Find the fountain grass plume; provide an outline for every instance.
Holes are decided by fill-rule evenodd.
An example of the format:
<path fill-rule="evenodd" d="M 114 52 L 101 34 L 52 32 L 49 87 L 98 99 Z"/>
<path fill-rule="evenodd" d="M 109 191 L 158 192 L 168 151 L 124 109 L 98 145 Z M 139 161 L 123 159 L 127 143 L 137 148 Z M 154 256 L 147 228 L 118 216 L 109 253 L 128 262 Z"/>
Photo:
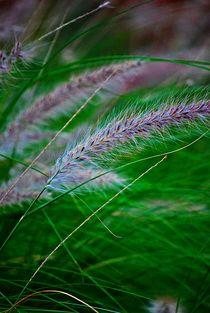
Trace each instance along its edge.
<path fill-rule="evenodd" d="M 83 162 L 88 163 L 93 163 L 102 156 L 102 157 L 113 150 L 122 147 L 123 144 L 135 142 L 138 146 L 138 140 L 140 139 L 144 140 L 153 137 L 159 137 L 170 127 L 174 126 L 183 128 L 186 124 L 190 124 L 192 127 L 196 126 L 198 122 L 202 122 L 206 121 L 210 113 L 210 100 L 197 103 L 174 105 L 147 112 L 141 113 L 136 112 L 131 114 L 127 112 L 119 119 L 116 118 L 105 126 L 96 130 L 91 134 L 86 136 L 81 142 L 77 144 L 71 150 L 67 149 L 63 155 L 57 160 L 52 177 L 62 183 L 62 179 L 66 174 L 70 175 L 74 171 L 76 167 L 80 167 Z M 124 149 L 124 153 L 128 153 L 126 149 Z"/>
<path fill-rule="evenodd" d="M 125 181 L 122 177 L 115 173 L 110 172 L 105 175 L 100 176 L 104 171 L 104 169 L 99 167 L 95 165 L 90 166 L 90 165 L 83 164 L 82 166 L 76 167 L 70 171 L 68 169 L 64 170 L 49 183 L 49 189 L 64 191 L 71 187 L 79 185 L 86 181 L 91 181 L 78 189 L 74 191 L 74 193 L 83 191 L 100 190 L 101 186 L 103 189 L 108 188 L 115 188 L 124 185 Z M 95 177 L 97 177 L 96 179 L 90 180 Z"/>
<path fill-rule="evenodd" d="M 39 195 L 40 189 L 44 187 L 47 183 L 46 177 L 38 175 L 35 173 L 29 173 L 21 183 L 22 184 L 17 185 L 15 190 L 11 194 L 6 196 L 2 202 L 2 206 L 15 204 L 34 199 Z M 89 180 L 93 177 L 98 176 L 103 173 L 103 169 L 88 166 L 88 167 L 75 168 L 75 170 L 69 175 L 63 172 L 62 183 L 60 181 L 60 176 L 59 179 L 54 179 L 47 192 L 44 193 L 44 197 L 50 197 L 51 191 L 55 190 L 64 191 L 71 186 L 76 186 L 84 182 Z M 95 190 L 100 187 L 107 188 L 124 185 L 125 181 L 122 177 L 114 173 L 108 173 L 107 175 L 101 176 L 94 180 L 90 183 L 82 188 L 83 193 L 85 191 Z M 8 185 L 13 183 L 14 179 L 12 179 L 4 186 L 0 190 L 0 197 L 3 197 L 7 190 Z M 78 191 L 76 192 L 81 192 L 81 187 Z"/>
<path fill-rule="evenodd" d="M 30 107 L 26 110 L 20 113 L 16 120 L 8 125 L 7 129 L 5 133 L 5 141 L 12 138 L 16 138 L 18 134 L 24 131 L 27 127 L 31 125 L 36 125 L 40 121 L 47 117 L 49 113 L 53 114 L 56 110 L 56 109 L 60 109 L 60 105 L 68 101 L 68 109 L 73 106 L 72 102 L 75 103 L 73 100 L 82 98 L 86 95 L 93 90 L 104 81 L 112 74 L 112 80 L 126 72 L 132 68 L 139 67 L 141 63 L 138 61 L 128 61 L 128 62 L 113 64 L 109 66 L 105 66 L 99 69 L 82 75 L 78 77 L 72 78 L 70 82 L 56 88 L 54 91 L 38 100 Z"/>
<path fill-rule="evenodd" d="M 27 201 L 31 201 L 29 200 L 34 199 L 38 196 L 39 192 L 31 191 L 14 191 L 10 194 L 12 195 L 7 195 L 4 199 L 1 205 L 1 206 L 10 205 L 15 205 L 15 204 Z M 0 189 L 0 198 L 1 196 L 2 198 L 6 191 L 6 189 Z"/>

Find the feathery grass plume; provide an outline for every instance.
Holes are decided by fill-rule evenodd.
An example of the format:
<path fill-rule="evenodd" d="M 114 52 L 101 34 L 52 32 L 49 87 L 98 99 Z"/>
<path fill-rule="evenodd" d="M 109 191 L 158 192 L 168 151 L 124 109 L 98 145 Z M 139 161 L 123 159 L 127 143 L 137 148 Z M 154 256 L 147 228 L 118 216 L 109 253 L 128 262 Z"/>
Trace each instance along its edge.
<path fill-rule="evenodd" d="M 0 135 L 0 149 L 1 153 L 8 154 L 12 151 L 14 147 L 17 148 L 18 146 L 18 153 L 21 154 L 28 148 L 35 144 L 40 145 L 46 144 L 49 140 L 49 138 L 53 138 L 55 136 L 56 132 L 51 130 L 47 131 L 43 130 L 41 130 L 35 127 L 34 129 L 30 130 L 27 132 L 22 133 L 21 138 L 21 140 L 13 141 L 12 138 L 9 142 L 5 141 L 5 137 L 2 135 Z M 73 134 L 64 132 L 60 134 L 59 138 L 57 138 L 56 143 L 55 150 L 57 155 L 58 151 L 60 154 L 68 143 L 70 139 Z M 52 151 L 46 151 L 49 157 Z M 36 155 L 36 150 L 35 152 L 33 148 L 33 153 L 34 151 Z"/>
<path fill-rule="evenodd" d="M 31 199 L 35 197 L 46 184 L 47 182 L 47 177 L 40 173 L 36 171 L 29 171 L 25 176 L 22 181 L 18 184 L 16 186 L 14 190 L 11 194 L 11 197 L 10 195 L 6 196 L 4 201 L 3 201 L 2 205 L 15 203 L 15 201 L 17 202 L 21 202 L 27 199 Z M 10 180 L 6 181 L 8 182 L 1 185 L 0 192 L 2 198 L 7 191 L 8 186 L 10 186 L 10 184 L 13 184 L 20 172 L 22 168 L 22 165 L 15 165 L 10 171 Z"/>
<path fill-rule="evenodd" d="M 49 139 L 54 137 L 56 133 L 55 131 L 46 131 L 35 128 L 34 130 L 29 130 L 26 134 L 26 132 L 22 133 L 21 140 L 17 141 L 5 141 L 3 136 L 0 135 L 0 149 L 1 153 L 9 155 L 14 148 L 18 149 L 18 154 L 21 155 L 29 150 L 30 152 L 30 158 L 32 155 L 36 155 L 36 149 L 33 149 L 32 148 L 33 145 L 33 148 L 35 143 L 36 147 L 41 147 L 47 143 L 48 143 Z M 67 138 L 67 133 L 62 133 L 56 141 L 56 146 L 52 147 L 54 151 L 46 151 L 42 159 L 49 157 L 44 161 L 49 161 L 47 165 L 50 165 L 50 160 L 55 158 L 52 158 L 53 154 L 58 155 L 56 154 L 61 153 L 69 141 L 69 137 L 70 139 L 72 134 L 68 133 L 68 141 Z"/>
<path fill-rule="evenodd" d="M 13 191 L 11 194 L 5 197 L 1 205 L 1 206 L 10 205 L 23 202 L 26 201 L 36 198 L 38 196 L 39 192 L 31 191 Z M 0 195 L 2 198 L 6 191 L 6 189 L 0 189 Z"/>
<path fill-rule="evenodd" d="M 94 166 L 95 167 L 91 167 L 87 165 L 88 166 L 75 167 L 70 173 L 68 170 L 64 171 L 57 177 L 50 183 L 49 188 L 51 189 L 63 191 L 68 188 L 71 187 L 76 186 L 97 176 L 103 173 L 105 171 Z M 89 191 L 89 190 L 96 189 L 101 187 L 106 188 L 115 187 L 115 186 L 119 187 L 121 184 L 121 186 L 126 182 L 123 178 L 118 175 L 114 173 L 107 173 L 107 174 L 99 177 L 91 181 L 86 185 L 84 185 L 83 190 L 84 192 L 84 188 Z M 81 191 L 81 187 L 78 191 L 76 192 Z"/>
<path fill-rule="evenodd" d="M 40 163 L 38 163 L 37 166 L 46 173 L 44 175 L 37 171 L 32 170 L 28 172 L 20 182 L 16 184 L 16 188 L 19 190 L 25 190 L 27 189 L 35 191 L 40 190 L 46 183 L 48 173 L 46 170 L 46 166 L 44 166 Z M 23 165 L 19 164 L 18 164 L 12 168 L 10 172 L 10 177 L 11 177 L 10 183 L 14 183 L 11 180 L 15 180 L 17 176 L 21 173 L 23 169 Z"/>
<path fill-rule="evenodd" d="M 151 303 L 151 306 L 149 310 L 150 313 L 184 313 L 183 309 L 179 306 L 177 310 L 177 305 L 175 300 L 173 298 L 165 297 L 166 298 L 161 298 L 156 300 Z"/>
<path fill-rule="evenodd" d="M 39 100 L 34 103 L 30 108 L 20 114 L 16 119 L 16 120 L 9 125 L 5 133 L 5 140 L 16 138 L 18 134 L 24 131 L 29 125 L 35 124 L 39 121 L 44 119 L 48 114 L 54 112 L 63 103 L 68 100 L 84 97 L 87 93 L 92 91 L 94 89 L 104 81 L 112 74 L 112 79 L 118 76 L 125 72 L 129 69 L 134 67 L 138 67 L 141 63 L 138 61 L 130 61 L 119 64 L 115 64 L 108 66 L 102 68 L 75 78 L 69 83 L 63 85 L 59 87 L 49 94 L 43 97 Z"/>
<path fill-rule="evenodd" d="M 210 100 L 197 103 L 173 105 L 165 108 L 140 114 L 133 114 L 129 116 L 128 114 L 118 120 L 116 119 L 105 126 L 105 127 L 95 131 L 92 135 L 87 136 L 78 144 L 73 148 L 69 150 L 67 149 L 63 155 L 57 160 L 52 177 L 54 177 L 58 180 L 62 181 L 63 175 L 72 172 L 76 167 L 80 167 L 82 162 L 88 163 L 88 162 L 92 163 L 99 157 L 125 143 L 129 143 L 138 139 L 145 139 L 163 132 L 167 128 L 171 126 L 181 127 L 183 123 L 192 123 L 198 121 L 205 121 L 210 113 Z"/>
<path fill-rule="evenodd" d="M 114 88 L 120 93 L 125 93 L 134 89 L 155 86 L 162 84 L 166 82 L 173 82 L 179 79 L 179 82 L 183 82 L 186 83 L 186 81 L 189 77 L 193 83 L 197 82 L 205 76 L 209 74 L 207 71 L 199 71 L 198 68 L 187 67 L 182 64 L 166 62 L 152 62 L 148 63 L 144 62 L 146 63 L 142 63 L 142 67 L 136 70 L 131 68 L 129 75 L 126 75 L 125 79 L 121 81 L 121 83 L 117 88 Z M 183 54 L 174 55 L 174 57 L 179 58 L 186 60 L 189 58 L 196 58 L 198 54 L 198 51 L 192 51 L 189 55 Z M 165 57 L 168 58 L 167 54 Z"/>
<path fill-rule="evenodd" d="M 14 192 L 11 193 L 11 200 L 8 195 L 3 202 L 2 205 L 15 203 L 15 201 L 20 202 L 26 199 L 34 198 L 33 195 L 37 195 L 47 184 L 47 177 L 38 172 L 34 171 L 29 171 L 23 178 L 21 182 L 16 185 Z M 103 173 L 105 171 L 99 167 L 93 166 L 80 166 L 79 168 L 77 167 L 70 174 L 62 172 L 63 176 L 58 179 L 53 180 L 53 182 L 48 190 L 47 194 L 49 194 L 50 190 L 66 190 L 67 187 L 73 187 L 78 185 L 90 179 Z M 107 175 L 99 177 L 91 182 L 86 186 L 83 187 L 83 191 L 88 190 L 94 190 L 101 187 L 105 188 L 118 187 L 123 185 L 125 181 L 122 177 L 114 173 L 108 173 Z M 10 170 L 10 176 L 13 178 L 1 187 L 0 194 L 2 197 L 7 190 L 8 186 L 14 182 L 16 178 L 22 170 L 22 165 L 17 165 Z M 48 160 L 43 164 L 41 159 L 40 162 L 37 164 L 39 168 L 43 169 L 45 174 L 49 177 L 50 173 L 48 171 L 50 165 Z M 81 192 L 81 188 L 77 191 Z"/>

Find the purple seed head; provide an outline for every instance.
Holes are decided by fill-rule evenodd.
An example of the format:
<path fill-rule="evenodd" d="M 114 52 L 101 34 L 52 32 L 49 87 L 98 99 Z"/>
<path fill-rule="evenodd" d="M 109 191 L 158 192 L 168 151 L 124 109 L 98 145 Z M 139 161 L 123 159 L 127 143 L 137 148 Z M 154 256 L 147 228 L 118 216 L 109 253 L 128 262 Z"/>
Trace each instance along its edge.
<path fill-rule="evenodd" d="M 54 171 L 56 174 L 56 178 L 62 171 L 70 171 L 74 168 L 81 165 L 84 162 L 94 162 L 98 157 L 103 156 L 108 152 L 121 146 L 125 143 L 130 143 L 138 139 L 146 139 L 152 136 L 157 136 L 167 128 L 173 126 L 181 126 L 184 122 L 191 123 L 198 121 L 204 121 L 210 116 L 210 101 L 202 101 L 204 102 L 197 103 L 175 105 L 154 111 L 147 112 L 140 114 L 133 114 L 130 118 L 127 114 L 119 120 L 116 119 L 108 124 L 103 128 L 96 130 L 93 134 L 88 136 L 74 147 L 74 148 L 65 152 L 57 161 Z"/>

